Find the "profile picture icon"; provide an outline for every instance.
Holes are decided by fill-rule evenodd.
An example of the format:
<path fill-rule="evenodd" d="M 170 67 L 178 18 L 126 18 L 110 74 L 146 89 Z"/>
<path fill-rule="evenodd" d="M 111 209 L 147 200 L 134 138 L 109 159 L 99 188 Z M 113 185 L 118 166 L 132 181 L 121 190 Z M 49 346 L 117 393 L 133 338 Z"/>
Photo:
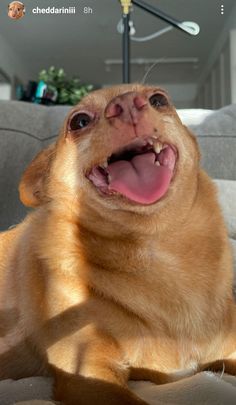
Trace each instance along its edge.
<path fill-rule="evenodd" d="M 14 20 L 18 20 L 25 16 L 25 7 L 23 3 L 19 1 L 12 1 L 8 6 L 8 16 L 12 19 Z"/>

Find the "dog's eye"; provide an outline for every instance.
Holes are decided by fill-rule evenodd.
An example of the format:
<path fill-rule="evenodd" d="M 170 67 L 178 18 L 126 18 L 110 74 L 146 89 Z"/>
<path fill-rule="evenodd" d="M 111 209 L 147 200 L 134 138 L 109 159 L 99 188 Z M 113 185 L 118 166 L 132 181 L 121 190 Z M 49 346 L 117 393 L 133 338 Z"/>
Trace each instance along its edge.
<path fill-rule="evenodd" d="M 149 101 L 152 107 L 156 108 L 157 110 L 160 107 L 165 106 L 169 104 L 168 100 L 165 95 L 164 95 L 160 93 L 156 93 L 150 97 Z"/>
<path fill-rule="evenodd" d="M 79 130 L 84 128 L 87 127 L 92 120 L 92 119 L 88 114 L 84 113 L 76 113 L 72 118 L 69 125 L 70 130 L 75 131 L 75 130 Z"/>

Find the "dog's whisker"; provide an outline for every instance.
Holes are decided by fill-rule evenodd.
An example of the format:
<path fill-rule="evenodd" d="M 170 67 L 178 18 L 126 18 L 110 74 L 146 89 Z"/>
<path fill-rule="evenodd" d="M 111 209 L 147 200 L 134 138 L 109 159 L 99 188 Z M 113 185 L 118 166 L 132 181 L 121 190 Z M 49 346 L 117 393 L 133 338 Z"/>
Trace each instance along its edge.
<path fill-rule="evenodd" d="M 141 81 L 142 84 L 144 85 L 146 82 L 146 80 L 149 75 L 154 68 L 155 67 L 159 64 L 160 64 L 161 61 L 165 59 L 166 58 L 161 58 L 161 59 L 153 63 L 148 69 L 145 73 L 142 80 Z"/>

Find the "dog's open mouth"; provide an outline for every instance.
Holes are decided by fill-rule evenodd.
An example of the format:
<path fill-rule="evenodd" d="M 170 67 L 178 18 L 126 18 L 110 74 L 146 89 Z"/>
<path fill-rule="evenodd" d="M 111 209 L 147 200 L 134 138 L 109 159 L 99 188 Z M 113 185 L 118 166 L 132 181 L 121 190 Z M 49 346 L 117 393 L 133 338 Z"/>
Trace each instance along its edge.
<path fill-rule="evenodd" d="M 151 137 L 146 140 L 138 139 L 110 156 L 103 164 L 95 166 L 87 175 L 88 178 L 98 190 L 105 194 L 119 194 L 134 202 L 142 204 L 151 204 L 157 201 L 166 194 L 168 190 L 173 177 L 177 158 L 177 152 L 174 146 L 165 143 L 161 143 L 156 139 Z"/>

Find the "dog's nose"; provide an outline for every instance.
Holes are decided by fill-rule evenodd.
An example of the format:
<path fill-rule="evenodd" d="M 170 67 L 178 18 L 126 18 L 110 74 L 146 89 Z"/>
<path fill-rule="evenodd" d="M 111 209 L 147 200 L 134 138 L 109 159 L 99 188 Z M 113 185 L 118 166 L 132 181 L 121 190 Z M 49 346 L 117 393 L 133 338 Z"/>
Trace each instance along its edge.
<path fill-rule="evenodd" d="M 112 99 L 107 106 L 105 110 L 105 117 L 110 120 L 111 119 L 120 120 L 128 124 L 136 125 L 141 117 L 143 111 L 146 107 L 148 103 L 147 99 L 142 95 L 136 92 L 127 92 Z"/>

